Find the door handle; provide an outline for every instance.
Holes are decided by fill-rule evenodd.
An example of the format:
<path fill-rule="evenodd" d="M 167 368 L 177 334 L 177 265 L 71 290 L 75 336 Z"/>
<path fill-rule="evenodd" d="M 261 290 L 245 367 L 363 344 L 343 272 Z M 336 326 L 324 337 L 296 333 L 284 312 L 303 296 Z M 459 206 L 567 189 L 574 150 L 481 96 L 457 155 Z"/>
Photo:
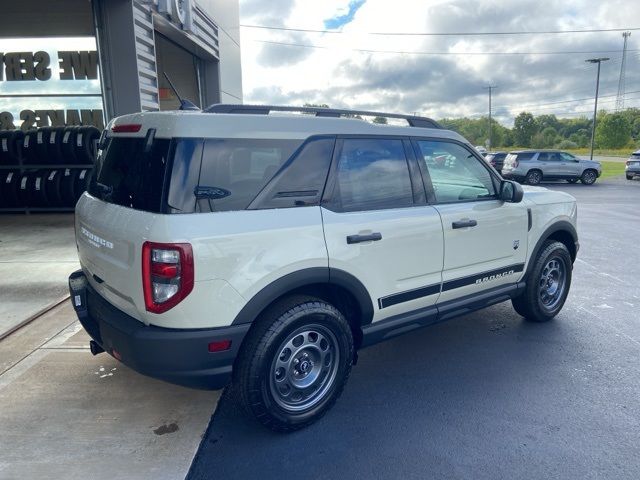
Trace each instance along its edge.
<path fill-rule="evenodd" d="M 347 244 L 352 244 L 370 241 L 378 241 L 382 239 L 382 234 L 377 232 L 369 234 L 361 235 L 359 234 L 353 235 L 346 236 Z"/>
<path fill-rule="evenodd" d="M 477 226 L 477 222 L 476 220 L 464 219 L 466 220 L 462 220 L 456 221 L 452 223 L 452 227 L 453 229 L 457 229 L 469 227 L 473 227 Z"/>

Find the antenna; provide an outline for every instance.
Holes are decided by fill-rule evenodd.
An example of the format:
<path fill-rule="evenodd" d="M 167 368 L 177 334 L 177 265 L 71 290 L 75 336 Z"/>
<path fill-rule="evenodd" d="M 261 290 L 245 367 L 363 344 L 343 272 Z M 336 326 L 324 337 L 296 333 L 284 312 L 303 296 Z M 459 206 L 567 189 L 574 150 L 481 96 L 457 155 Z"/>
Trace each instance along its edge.
<path fill-rule="evenodd" d="M 178 91 L 170 79 L 166 72 L 163 71 L 163 74 L 180 102 L 179 110 L 192 110 L 199 111 L 200 109 L 190 101 L 185 99 L 182 99 Z"/>

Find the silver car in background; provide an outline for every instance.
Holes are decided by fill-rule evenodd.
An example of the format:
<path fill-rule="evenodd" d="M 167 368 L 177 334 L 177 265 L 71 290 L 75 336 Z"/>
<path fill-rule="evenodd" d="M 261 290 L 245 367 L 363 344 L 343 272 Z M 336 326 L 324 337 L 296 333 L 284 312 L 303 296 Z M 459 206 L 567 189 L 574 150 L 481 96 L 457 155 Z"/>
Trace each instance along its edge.
<path fill-rule="evenodd" d="M 629 158 L 626 162 L 625 170 L 626 178 L 631 181 L 636 175 L 640 175 L 640 149 L 631 154 Z"/>
<path fill-rule="evenodd" d="M 572 184 L 579 180 L 586 185 L 592 185 L 601 174 L 602 170 L 600 162 L 580 159 L 569 153 L 560 151 L 548 150 L 523 150 L 511 152 L 506 156 L 502 170 L 502 176 L 507 179 L 511 179 L 537 186 L 542 180 L 566 180 Z"/>

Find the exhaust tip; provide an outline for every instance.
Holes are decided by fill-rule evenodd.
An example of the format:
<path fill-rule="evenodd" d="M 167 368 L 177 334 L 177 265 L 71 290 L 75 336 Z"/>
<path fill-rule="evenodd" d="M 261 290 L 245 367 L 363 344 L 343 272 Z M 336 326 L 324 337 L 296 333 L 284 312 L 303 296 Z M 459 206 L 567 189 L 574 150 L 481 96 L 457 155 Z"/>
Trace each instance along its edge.
<path fill-rule="evenodd" d="M 90 350 L 93 355 L 95 356 L 99 354 L 104 352 L 104 350 L 98 343 L 93 340 L 92 339 L 89 343 Z"/>

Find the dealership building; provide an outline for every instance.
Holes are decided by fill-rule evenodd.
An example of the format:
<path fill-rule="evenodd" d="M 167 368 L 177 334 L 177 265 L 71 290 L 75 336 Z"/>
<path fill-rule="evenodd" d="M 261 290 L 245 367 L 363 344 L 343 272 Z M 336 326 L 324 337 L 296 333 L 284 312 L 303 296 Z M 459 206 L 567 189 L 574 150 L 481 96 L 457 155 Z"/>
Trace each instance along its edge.
<path fill-rule="evenodd" d="M 181 96 L 201 107 L 216 103 L 242 103 L 238 0 L 55 0 L 21 0 L 1 3 L 0 13 L 0 130 L 54 126 L 93 124 L 99 128 L 113 117 L 133 112 L 175 109 L 179 103 L 167 77 Z"/>

